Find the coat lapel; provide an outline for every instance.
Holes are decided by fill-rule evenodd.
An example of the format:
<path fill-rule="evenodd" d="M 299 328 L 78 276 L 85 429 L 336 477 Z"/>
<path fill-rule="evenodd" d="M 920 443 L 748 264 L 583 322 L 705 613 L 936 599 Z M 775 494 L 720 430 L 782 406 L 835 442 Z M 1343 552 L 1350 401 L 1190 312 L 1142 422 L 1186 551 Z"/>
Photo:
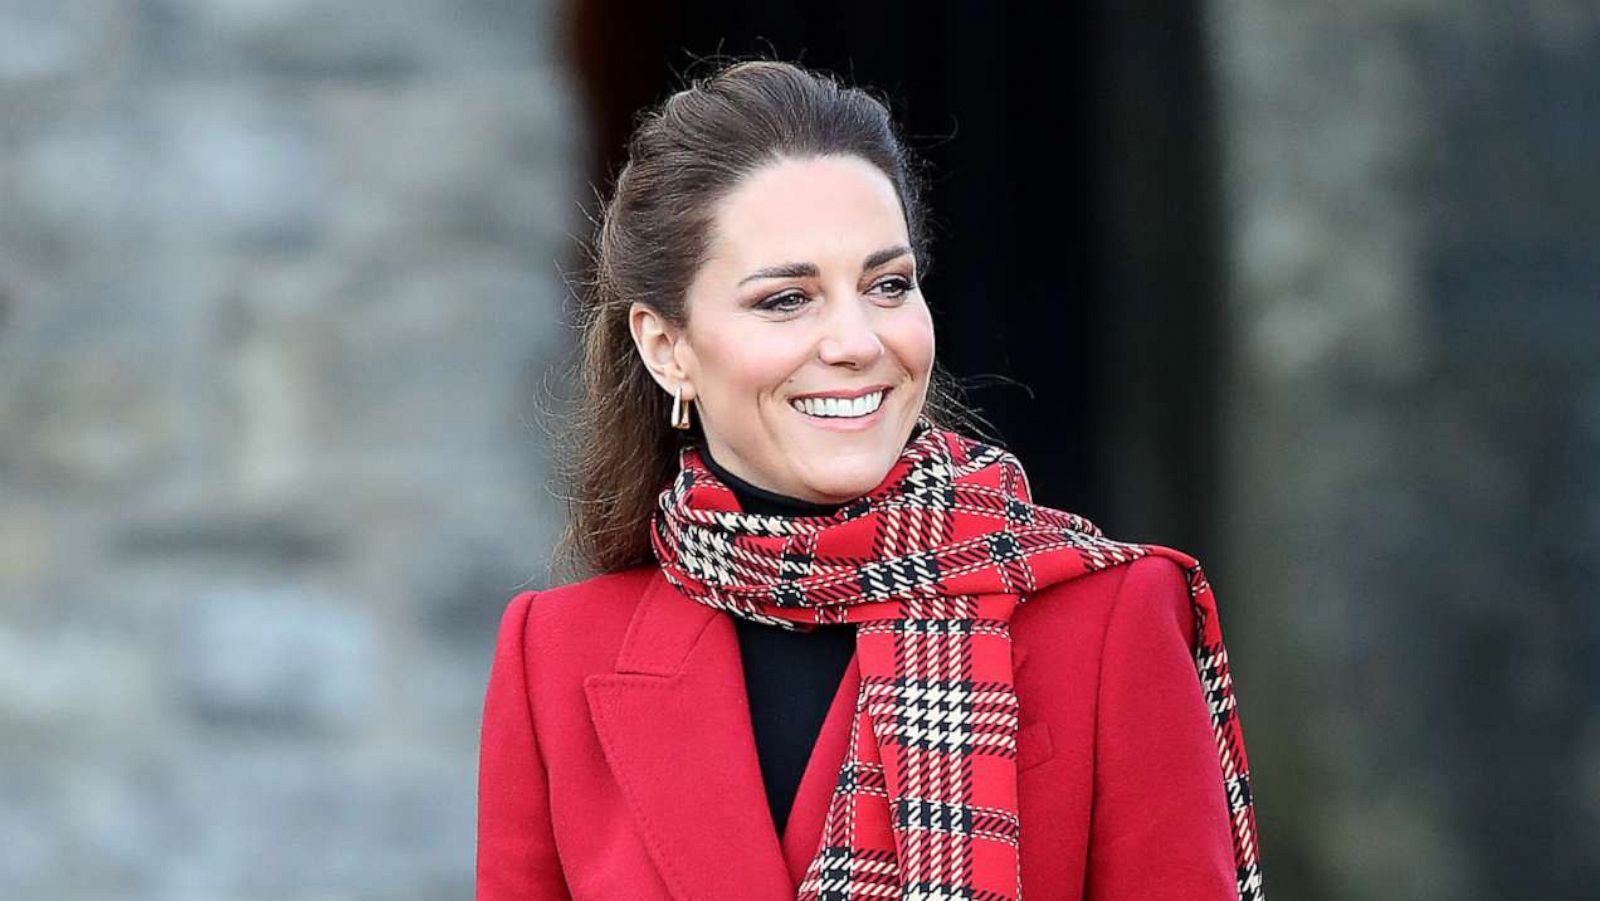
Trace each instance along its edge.
<path fill-rule="evenodd" d="M 679 901 L 711 897 L 774 901 L 791 901 L 817 847 L 846 747 L 860 682 L 858 660 L 852 657 L 833 699 L 799 785 L 781 843 L 771 819 L 757 757 L 736 633 L 728 615 L 684 597 L 658 571 L 651 579 L 630 622 L 612 673 L 590 676 L 583 682 L 591 713 L 606 758 L 664 882 Z M 1027 648 L 1013 642 L 1014 673 L 1021 671 Z"/>
<path fill-rule="evenodd" d="M 796 891 L 770 816 L 758 763 L 735 630 L 729 616 L 684 597 L 658 572 L 646 588 L 629 626 L 612 673 L 589 676 L 583 684 L 602 749 L 664 882 L 679 901 L 712 897 L 793 901 Z"/>

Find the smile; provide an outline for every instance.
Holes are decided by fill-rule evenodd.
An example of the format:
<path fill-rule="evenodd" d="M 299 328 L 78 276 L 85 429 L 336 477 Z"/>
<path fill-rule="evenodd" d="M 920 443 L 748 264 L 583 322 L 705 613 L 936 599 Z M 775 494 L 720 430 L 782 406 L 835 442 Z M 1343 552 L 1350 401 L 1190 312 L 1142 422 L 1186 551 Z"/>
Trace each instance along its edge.
<path fill-rule="evenodd" d="M 882 389 L 854 398 L 816 397 L 797 398 L 790 400 L 790 406 L 807 415 L 822 418 L 859 418 L 871 415 L 879 409 L 886 392 Z"/>

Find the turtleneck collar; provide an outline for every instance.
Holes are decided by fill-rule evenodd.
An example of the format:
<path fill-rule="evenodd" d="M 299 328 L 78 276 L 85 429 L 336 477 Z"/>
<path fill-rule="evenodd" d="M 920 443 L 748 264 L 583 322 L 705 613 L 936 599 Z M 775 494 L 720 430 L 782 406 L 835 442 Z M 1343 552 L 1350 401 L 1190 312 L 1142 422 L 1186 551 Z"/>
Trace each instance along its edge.
<path fill-rule="evenodd" d="M 792 497 L 753 485 L 728 471 L 712 457 L 708 447 L 702 443 L 699 447 L 701 458 L 705 464 L 735 495 L 742 510 L 748 513 L 791 517 L 828 515 L 842 508 L 845 504 L 821 504 Z"/>

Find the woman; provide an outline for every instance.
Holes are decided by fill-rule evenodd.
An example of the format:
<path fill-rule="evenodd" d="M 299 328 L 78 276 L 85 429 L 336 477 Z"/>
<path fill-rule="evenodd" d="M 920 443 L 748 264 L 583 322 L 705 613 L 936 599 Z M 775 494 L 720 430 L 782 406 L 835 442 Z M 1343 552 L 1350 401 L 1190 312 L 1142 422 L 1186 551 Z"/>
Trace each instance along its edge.
<path fill-rule="evenodd" d="M 1194 560 L 1170 549 L 1108 541 L 1085 519 L 1033 504 L 1022 468 L 1007 452 L 945 429 L 954 409 L 934 370 L 934 328 L 917 279 L 926 259 L 922 208 L 908 160 L 882 105 L 865 94 L 785 63 L 740 62 L 676 94 L 638 126 L 599 230 L 585 331 L 585 395 L 569 546 L 601 576 L 515 597 L 504 613 L 484 709 L 480 769 L 478 899 L 856 898 L 1203 899 L 1262 898 L 1247 770 L 1211 593 Z"/>

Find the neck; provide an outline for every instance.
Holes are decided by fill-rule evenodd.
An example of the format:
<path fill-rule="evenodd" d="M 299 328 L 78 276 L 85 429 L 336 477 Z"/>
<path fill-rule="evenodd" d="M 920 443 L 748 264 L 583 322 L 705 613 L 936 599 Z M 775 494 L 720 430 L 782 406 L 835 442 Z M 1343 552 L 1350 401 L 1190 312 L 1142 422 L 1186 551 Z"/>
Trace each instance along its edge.
<path fill-rule="evenodd" d="M 702 459 L 706 465 L 735 495 L 743 511 L 747 513 L 792 517 L 830 515 L 846 504 L 822 504 L 793 497 L 756 486 L 728 471 L 712 457 L 708 447 L 703 444 L 699 448 Z"/>

